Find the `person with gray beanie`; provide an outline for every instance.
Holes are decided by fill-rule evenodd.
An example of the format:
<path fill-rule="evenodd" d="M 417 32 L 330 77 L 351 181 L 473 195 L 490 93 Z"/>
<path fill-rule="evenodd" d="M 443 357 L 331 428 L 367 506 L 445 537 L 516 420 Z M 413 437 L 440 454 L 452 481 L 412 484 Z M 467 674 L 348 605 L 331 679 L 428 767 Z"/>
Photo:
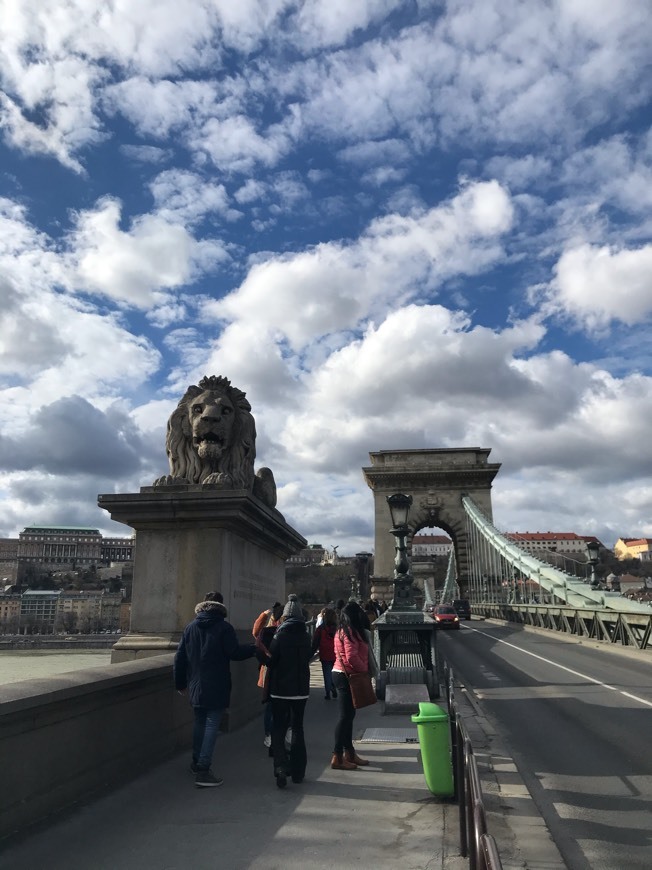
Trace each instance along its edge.
<path fill-rule="evenodd" d="M 269 694 L 272 702 L 273 716 L 272 746 L 274 762 L 274 774 L 278 788 L 285 788 L 288 775 L 295 784 L 303 782 L 307 761 L 303 722 L 306 702 L 309 696 L 310 676 L 309 665 L 312 654 L 311 643 L 306 627 L 304 614 L 296 595 L 290 594 L 284 607 L 280 625 L 270 644 L 268 665 L 270 672 Z M 289 726 L 292 734 L 289 756 L 285 744 L 285 736 Z"/>

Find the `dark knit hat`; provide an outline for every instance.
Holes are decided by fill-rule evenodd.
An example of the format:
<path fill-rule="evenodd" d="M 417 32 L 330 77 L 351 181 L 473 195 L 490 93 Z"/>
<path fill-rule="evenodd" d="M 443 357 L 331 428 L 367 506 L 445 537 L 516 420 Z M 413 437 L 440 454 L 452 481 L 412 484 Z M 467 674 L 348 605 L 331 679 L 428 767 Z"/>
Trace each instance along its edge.
<path fill-rule="evenodd" d="M 283 612 L 283 616 L 285 619 L 292 618 L 303 620 L 305 620 L 302 609 L 296 594 L 290 594 L 288 597 L 288 601 L 285 606 Z"/>

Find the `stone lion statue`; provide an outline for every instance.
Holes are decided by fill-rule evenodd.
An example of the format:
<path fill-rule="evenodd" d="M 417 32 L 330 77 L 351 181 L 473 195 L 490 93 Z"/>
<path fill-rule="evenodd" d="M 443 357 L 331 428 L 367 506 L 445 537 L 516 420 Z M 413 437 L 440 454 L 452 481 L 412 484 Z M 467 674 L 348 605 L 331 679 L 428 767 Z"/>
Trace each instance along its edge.
<path fill-rule="evenodd" d="M 213 484 L 225 489 L 244 489 L 250 491 L 270 507 L 276 506 L 276 487 L 271 469 L 261 468 L 256 475 L 254 471 L 256 428 L 250 405 L 244 392 L 232 386 L 229 380 L 220 376 L 210 376 L 189 387 L 169 419 L 167 426 L 166 447 L 171 474 L 155 480 L 154 487 L 178 484 Z"/>

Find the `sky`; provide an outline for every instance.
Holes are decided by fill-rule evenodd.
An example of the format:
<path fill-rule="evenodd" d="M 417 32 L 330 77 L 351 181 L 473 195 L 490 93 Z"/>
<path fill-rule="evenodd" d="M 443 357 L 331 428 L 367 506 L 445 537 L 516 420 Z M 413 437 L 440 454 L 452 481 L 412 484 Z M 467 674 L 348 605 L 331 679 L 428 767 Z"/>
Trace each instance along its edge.
<path fill-rule="evenodd" d="M 340 556 L 374 548 L 373 496 L 360 471 L 375 450 L 483 447 L 502 465 L 491 492 L 495 525 L 504 531 L 566 531 L 596 535 L 609 547 L 619 537 L 652 536 L 652 239 L 652 17 L 646 0 L 189 0 L 0 0 L 0 537 L 14 537 L 29 524 L 93 526 L 112 536 L 130 534 L 96 505 L 98 493 L 133 492 L 167 472 L 165 422 L 188 386 L 206 375 L 223 375 L 248 395 L 258 430 L 256 467 L 272 467 L 282 514 L 309 542 L 338 547 Z"/>

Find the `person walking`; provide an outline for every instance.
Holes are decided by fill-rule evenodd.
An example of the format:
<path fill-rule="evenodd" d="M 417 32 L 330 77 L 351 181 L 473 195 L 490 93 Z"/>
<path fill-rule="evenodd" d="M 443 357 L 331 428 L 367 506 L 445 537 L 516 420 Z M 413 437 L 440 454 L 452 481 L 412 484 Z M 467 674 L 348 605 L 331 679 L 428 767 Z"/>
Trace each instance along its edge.
<path fill-rule="evenodd" d="M 194 713 L 191 772 L 195 773 L 195 786 L 202 788 L 222 785 L 223 779 L 215 776 L 211 769 L 212 759 L 222 717 L 230 702 L 231 684 L 230 660 L 245 660 L 257 654 L 256 644 L 239 644 L 234 628 L 226 619 L 227 613 L 220 592 L 209 592 L 195 608 L 195 619 L 186 626 L 175 656 L 173 669 L 176 690 L 183 694 L 188 694 Z"/>
<path fill-rule="evenodd" d="M 334 640 L 337 629 L 337 618 L 335 610 L 326 606 L 321 612 L 322 621 L 316 629 L 313 637 L 312 648 L 312 653 L 318 652 L 323 674 L 325 697 L 328 702 L 332 697 L 337 698 L 337 692 L 332 683 L 332 671 L 335 661 Z"/>
<path fill-rule="evenodd" d="M 262 612 L 255 621 L 251 632 L 257 644 L 261 643 L 268 650 L 281 618 L 283 611 L 283 605 L 279 602 L 275 602 L 272 608 Z M 259 670 L 259 677 L 258 684 L 263 690 L 266 697 L 262 700 L 265 706 L 263 719 L 264 733 L 264 746 L 268 748 L 271 756 L 271 736 L 273 724 L 273 717 L 271 699 L 269 699 L 265 684 L 266 666 L 261 664 Z"/>
<path fill-rule="evenodd" d="M 356 602 L 348 602 L 341 611 L 339 626 L 334 639 L 335 662 L 332 673 L 333 684 L 338 694 L 339 718 L 335 728 L 333 754 L 330 768 L 338 770 L 354 770 L 358 767 L 368 765 L 369 761 L 358 756 L 354 748 L 352 737 L 355 713 L 347 674 L 369 672 L 369 649 L 365 632 L 364 612 Z"/>
<path fill-rule="evenodd" d="M 307 761 L 307 756 L 304 733 L 304 711 L 309 694 L 310 680 L 309 663 L 312 656 L 311 645 L 302 609 L 296 595 L 291 594 L 284 608 L 280 624 L 270 644 L 268 665 L 270 672 L 269 690 L 273 713 L 272 745 L 276 783 L 279 788 L 286 788 L 288 774 L 294 783 L 303 782 Z M 287 729 L 291 727 L 291 739 L 289 758 L 285 740 Z"/>

